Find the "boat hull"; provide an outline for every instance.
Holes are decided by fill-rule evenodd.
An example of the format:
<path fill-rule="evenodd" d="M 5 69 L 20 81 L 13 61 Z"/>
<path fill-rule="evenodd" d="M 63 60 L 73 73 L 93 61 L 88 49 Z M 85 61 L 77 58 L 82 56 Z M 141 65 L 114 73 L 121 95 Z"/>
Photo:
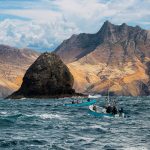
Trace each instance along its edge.
<path fill-rule="evenodd" d="M 112 114 L 100 113 L 99 113 L 89 110 L 89 114 L 90 114 L 96 117 L 113 117 L 113 115 Z"/>
<path fill-rule="evenodd" d="M 92 105 L 96 103 L 96 100 L 92 100 L 89 102 L 85 102 L 77 104 L 65 104 L 65 106 L 72 107 L 79 107 L 88 106 Z"/>
<path fill-rule="evenodd" d="M 96 105 L 97 111 L 94 111 L 93 109 L 93 105 L 90 105 L 89 108 L 89 114 L 90 114 L 97 117 L 113 117 L 114 115 L 106 113 L 106 110 L 104 108 L 97 106 Z"/>
<path fill-rule="evenodd" d="M 89 95 L 88 98 L 101 98 L 101 95 Z"/>
<path fill-rule="evenodd" d="M 115 115 L 107 113 L 106 114 L 106 109 L 102 108 L 103 107 L 95 106 L 97 107 L 97 111 L 94 111 L 93 109 L 93 105 L 90 105 L 89 108 L 89 114 L 90 114 L 96 117 L 111 117 L 120 118 L 124 118 L 128 117 L 124 115 L 126 114 L 122 113 L 122 115 L 117 114 Z"/>

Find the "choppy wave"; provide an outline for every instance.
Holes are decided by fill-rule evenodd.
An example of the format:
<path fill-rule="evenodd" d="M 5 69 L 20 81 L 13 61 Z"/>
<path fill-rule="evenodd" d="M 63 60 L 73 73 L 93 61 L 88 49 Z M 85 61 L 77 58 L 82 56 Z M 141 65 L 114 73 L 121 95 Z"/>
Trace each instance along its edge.
<path fill-rule="evenodd" d="M 144 146 L 137 146 L 135 147 L 130 147 L 124 148 L 127 150 L 150 150 Z"/>
<path fill-rule="evenodd" d="M 44 113 L 46 114 L 35 115 L 38 116 L 42 119 L 57 119 L 62 120 L 67 119 L 62 116 L 57 114 L 50 114 Z"/>
<path fill-rule="evenodd" d="M 150 97 L 140 97 L 136 98 L 126 97 L 118 97 L 121 106 L 124 107 L 125 112 L 131 117 L 127 118 L 100 118 L 94 117 L 88 114 L 88 108 L 67 108 L 63 105 L 65 102 L 68 103 L 69 99 L 53 100 L 43 100 L 25 99 L 20 101 L 4 100 L 0 100 L 0 150 L 6 149 L 10 150 L 15 149 L 19 150 L 22 149 L 45 150 L 50 149 L 54 149 L 66 150 L 70 149 L 95 150 L 150 150 L 150 116 L 149 118 L 150 111 Z M 103 105 L 103 96 L 98 103 L 98 105 Z"/>
<path fill-rule="evenodd" d="M 0 115 L 6 115 L 8 113 L 6 111 L 2 111 L 1 113 L 0 111 Z"/>

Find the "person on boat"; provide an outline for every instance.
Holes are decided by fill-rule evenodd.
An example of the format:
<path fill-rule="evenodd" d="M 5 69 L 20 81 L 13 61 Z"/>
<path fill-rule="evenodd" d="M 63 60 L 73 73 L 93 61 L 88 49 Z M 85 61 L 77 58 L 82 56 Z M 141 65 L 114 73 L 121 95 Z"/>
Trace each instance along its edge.
<path fill-rule="evenodd" d="M 110 104 L 109 103 L 107 107 L 106 105 L 106 113 L 112 113 L 112 108 Z"/>
<path fill-rule="evenodd" d="M 76 103 L 79 104 L 79 100 L 77 100 Z"/>
<path fill-rule="evenodd" d="M 75 101 L 73 99 L 72 104 L 75 104 Z"/>
<path fill-rule="evenodd" d="M 96 105 L 93 105 L 93 109 L 96 113 L 97 109 Z"/>
<path fill-rule="evenodd" d="M 87 101 L 90 102 L 90 98 L 88 98 Z"/>
<path fill-rule="evenodd" d="M 112 108 L 112 114 L 115 115 L 118 113 L 117 107 L 114 105 Z"/>

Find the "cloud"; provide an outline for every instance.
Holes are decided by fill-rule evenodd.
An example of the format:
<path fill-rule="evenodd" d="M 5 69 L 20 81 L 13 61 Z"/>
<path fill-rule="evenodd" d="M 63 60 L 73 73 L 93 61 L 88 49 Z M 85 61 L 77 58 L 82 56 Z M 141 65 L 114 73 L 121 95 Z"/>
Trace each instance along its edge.
<path fill-rule="evenodd" d="M 34 1 L 26 0 L 9 0 L 1 0 L 0 3 L 0 20 L 0 43 L 6 44 L 19 47 L 34 47 L 40 49 L 53 49 L 65 39 L 69 37 L 73 34 L 80 33 L 80 32 L 93 33 L 98 31 L 105 20 L 108 20 L 116 24 L 121 24 L 124 22 L 130 25 L 140 25 L 144 28 L 149 28 L 149 24 L 150 12 L 149 10 L 150 6 L 150 0 L 128 0 L 128 2 L 125 0 L 63 0 L 32 0 Z"/>
<path fill-rule="evenodd" d="M 79 33 L 79 30 L 71 23 L 65 23 L 64 20 L 57 20 L 57 23 L 54 19 L 53 23 L 52 21 L 48 22 L 47 20 L 46 24 L 42 22 L 43 23 L 38 23 L 33 21 L 31 22 L 26 21 L 14 20 L 7 19 L 7 20 L 0 22 L 0 43 L 3 44 L 20 47 L 25 47 L 36 48 L 42 50 L 49 49 L 53 49 L 63 40 L 67 38 L 69 38 L 69 36 L 75 33 Z"/>
<path fill-rule="evenodd" d="M 128 2 L 125 0 L 106 0 L 108 1 L 96 0 L 86 0 L 75 0 L 77 1 L 71 0 L 61 0 L 57 1 L 57 0 L 55 2 L 58 7 L 59 5 L 59 7 L 61 11 L 68 20 L 71 20 L 72 17 L 76 23 L 81 29 L 81 30 L 85 32 L 90 31 L 88 32 L 93 32 L 99 29 L 99 28 L 106 19 L 111 21 L 113 23 L 120 24 L 124 22 L 129 23 L 136 24 L 140 24 L 143 20 L 144 22 L 144 18 L 147 18 L 147 22 L 149 17 L 150 19 L 150 14 L 149 7 L 150 9 L 150 4 L 148 1 L 134 0 L 128 0 Z"/>

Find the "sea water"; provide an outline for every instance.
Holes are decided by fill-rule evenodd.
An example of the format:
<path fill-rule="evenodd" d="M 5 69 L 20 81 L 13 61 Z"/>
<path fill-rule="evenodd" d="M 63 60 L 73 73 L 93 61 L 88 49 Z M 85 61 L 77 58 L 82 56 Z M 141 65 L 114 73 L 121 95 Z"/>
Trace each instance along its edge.
<path fill-rule="evenodd" d="M 98 118 L 93 116 L 89 114 L 88 107 L 65 107 L 64 104 L 72 101 L 70 99 L 41 99 L 43 100 L 35 99 L 12 100 L 8 100 L 0 99 L 0 150 L 52 150 L 96 150 L 150 150 L 150 97 L 117 97 L 117 100 L 120 106 L 123 107 L 125 112 L 128 117 L 126 118 Z M 97 100 L 97 105 L 101 106 L 104 105 L 104 97 Z M 80 99 L 81 102 L 84 99 Z"/>

